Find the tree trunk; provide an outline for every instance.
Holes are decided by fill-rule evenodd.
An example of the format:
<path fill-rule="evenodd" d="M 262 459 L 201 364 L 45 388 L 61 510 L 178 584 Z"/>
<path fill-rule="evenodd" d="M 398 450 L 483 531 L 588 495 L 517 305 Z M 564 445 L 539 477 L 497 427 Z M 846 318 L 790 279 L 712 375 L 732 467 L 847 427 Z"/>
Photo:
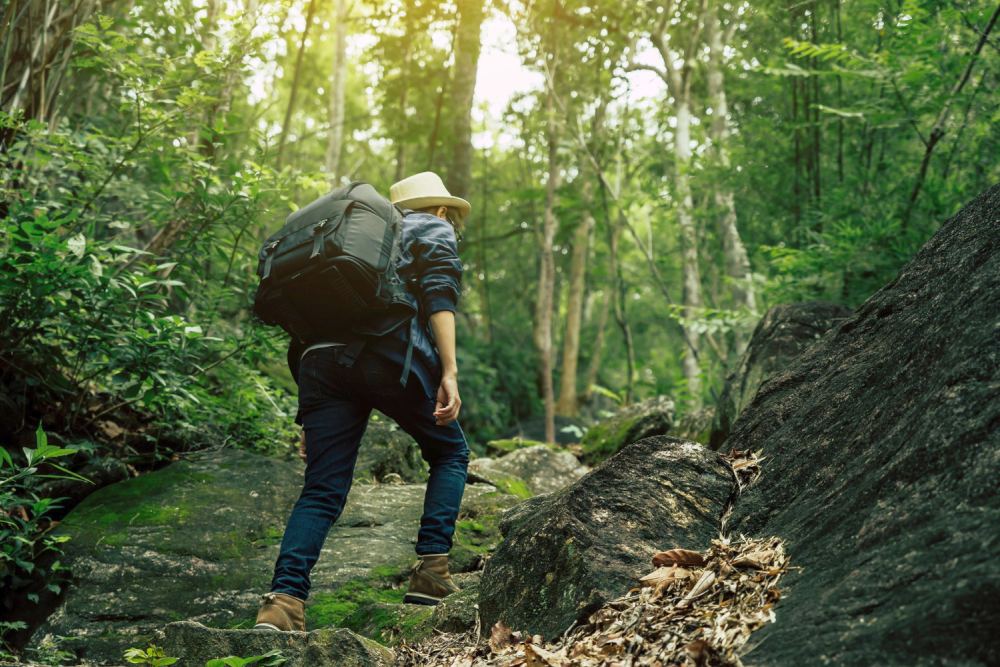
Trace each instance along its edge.
<path fill-rule="evenodd" d="M 725 176 L 713 192 L 715 207 L 720 213 L 719 225 L 726 271 L 735 308 L 747 309 L 750 313 L 756 313 L 756 301 L 748 256 L 738 228 L 734 194 Z M 713 114 L 710 130 L 718 166 L 727 173 L 731 165 L 728 150 L 729 133 L 728 128 L 728 103 L 725 88 L 723 54 L 724 42 L 721 21 L 716 7 L 707 14 L 707 34 L 709 49 L 708 74 L 708 88 Z M 736 355 L 741 354 L 748 340 L 742 332 L 737 332 L 734 337 Z"/>
<path fill-rule="evenodd" d="M 691 115 L 689 98 L 686 96 L 675 100 L 677 124 L 674 145 L 675 164 L 674 179 L 678 224 L 680 229 L 684 315 L 686 320 L 690 321 L 698 317 L 702 308 L 701 283 L 698 256 L 698 237 L 693 210 L 693 202 L 689 177 L 689 171 L 691 163 L 690 128 Z M 700 347 L 700 335 L 689 326 L 685 326 L 689 343 L 684 355 L 682 365 L 691 399 L 692 408 L 700 408 L 701 396 L 701 372 L 698 354 Z"/>
<path fill-rule="evenodd" d="M 289 99 L 287 104 L 279 138 L 276 160 L 276 165 L 280 168 L 283 160 L 285 147 L 298 92 L 301 76 L 302 63 L 308 34 L 315 14 L 316 0 L 310 0 L 307 11 L 306 19 L 298 50 Z"/>
<path fill-rule="evenodd" d="M 75 41 L 75 29 L 89 18 L 95 7 L 93 0 L 75 0 L 69 2 L 54 0 L 12 0 L 4 6 L 0 28 L 3 61 L 0 67 L 0 108 L 8 112 L 23 110 L 25 118 L 48 122 L 51 128 L 55 126 L 58 97 Z"/>
<path fill-rule="evenodd" d="M 325 158 L 326 170 L 333 185 L 338 186 L 341 174 L 341 161 L 344 126 L 344 107 L 346 68 L 346 45 L 348 9 L 346 0 L 336 0 L 335 33 L 335 50 L 328 109 L 329 129 Z"/>
<path fill-rule="evenodd" d="M 574 233 L 570 269 L 567 306 L 559 397 L 556 407 L 556 413 L 563 416 L 575 416 L 578 412 L 577 375 L 581 327 L 587 264 L 594 221 L 591 211 L 592 199 L 592 184 L 588 176 L 584 175 L 582 198 L 584 205 L 584 214 Z"/>
<path fill-rule="evenodd" d="M 553 97 L 555 93 L 550 90 L 547 101 L 548 174 L 544 215 L 539 235 L 540 249 L 539 275 L 536 301 L 534 339 L 539 362 L 539 386 L 545 413 L 545 441 L 555 443 L 555 406 L 553 384 L 552 324 L 555 279 L 553 247 L 556 224 L 554 213 L 555 194 L 559 184 L 557 153 L 558 141 Z"/>
<path fill-rule="evenodd" d="M 607 325 L 610 318 L 611 305 L 613 296 L 609 291 L 601 303 L 597 324 L 597 329 L 591 349 L 591 355 L 585 377 L 584 385 L 581 395 L 581 401 L 588 401 L 592 393 L 592 388 L 596 384 L 600 371 L 606 336 Z"/>
<path fill-rule="evenodd" d="M 471 127 L 471 118 L 481 44 L 481 28 L 484 17 L 483 0 L 458 0 L 459 21 L 455 37 L 454 64 L 451 97 L 454 112 L 452 154 L 447 183 L 448 190 L 455 196 L 466 197 L 470 191 L 472 158 Z"/>
<path fill-rule="evenodd" d="M 615 285 L 612 304 L 616 322 L 621 331 L 626 352 L 627 374 L 623 404 L 631 404 L 635 371 L 635 357 L 634 344 L 630 326 L 627 315 L 627 289 L 618 255 L 618 243 L 622 226 L 620 222 L 614 224 L 608 215 L 608 242 L 612 273 L 614 277 Z"/>

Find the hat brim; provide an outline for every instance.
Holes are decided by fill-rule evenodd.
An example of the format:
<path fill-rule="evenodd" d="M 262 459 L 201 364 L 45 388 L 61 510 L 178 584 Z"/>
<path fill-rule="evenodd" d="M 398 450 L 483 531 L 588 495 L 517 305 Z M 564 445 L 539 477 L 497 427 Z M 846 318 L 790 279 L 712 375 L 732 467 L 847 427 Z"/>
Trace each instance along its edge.
<path fill-rule="evenodd" d="M 471 204 L 467 201 L 461 198 L 452 196 L 421 196 L 404 199 L 394 202 L 400 208 L 417 210 L 434 206 L 445 206 L 454 208 L 458 210 L 463 220 L 467 217 L 471 210 Z"/>

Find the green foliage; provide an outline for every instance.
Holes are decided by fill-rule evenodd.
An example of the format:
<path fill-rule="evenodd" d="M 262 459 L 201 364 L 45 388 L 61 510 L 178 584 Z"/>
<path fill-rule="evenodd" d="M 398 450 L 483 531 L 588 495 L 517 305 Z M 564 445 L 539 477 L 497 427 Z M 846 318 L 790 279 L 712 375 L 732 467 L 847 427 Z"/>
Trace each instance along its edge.
<path fill-rule="evenodd" d="M 36 603 L 40 600 L 38 592 L 27 592 L 40 585 L 56 595 L 60 592 L 65 579 L 63 568 L 57 556 L 62 553 L 61 545 L 70 538 L 63 536 L 55 536 L 48 533 L 51 527 L 50 512 L 60 507 L 61 498 L 42 497 L 35 491 L 41 479 L 52 478 L 72 478 L 88 481 L 54 462 L 54 460 L 71 456 L 77 453 L 76 449 L 57 447 L 49 444 L 46 434 L 40 425 L 36 432 L 36 447 L 23 449 L 17 459 L 5 448 L 0 447 L 0 587 L 11 596 L 24 595 L 30 601 Z M 0 627 L 0 643 L 9 631 L 19 629 L 11 623 Z M 47 566 L 39 565 L 44 555 Z"/>
<path fill-rule="evenodd" d="M 258 667 L 276 667 L 288 661 L 279 649 L 275 649 L 264 654 L 245 658 L 235 656 L 213 659 L 206 662 L 205 667 L 245 667 L 251 665 L 258 665 Z"/>
<path fill-rule="evenodd" d="M 179 658 L 166 656 L 164 650 L 154 645 L 152 645 L 145 649 L 135 647 L 127 649 L 124 653 L 123 658 L 131 664 L 147 665 L 151 667 L 165 667 L 178 662 Z"/>

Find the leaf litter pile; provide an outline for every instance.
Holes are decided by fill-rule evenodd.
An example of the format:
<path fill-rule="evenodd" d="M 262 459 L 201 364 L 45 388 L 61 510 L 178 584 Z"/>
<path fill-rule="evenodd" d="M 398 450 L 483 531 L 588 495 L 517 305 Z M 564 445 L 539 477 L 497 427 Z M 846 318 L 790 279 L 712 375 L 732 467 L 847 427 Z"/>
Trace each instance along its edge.
<path fill-rule="evenodd" d="M 478 630 L 463 634 L 443 634 L 422 643 L 397 647 L 397 666 L 468 667 L 596 667 L 601 666 L 706 667 L 743 665 L 739 657 L 753 632 L 775 619 L 773 608 L 781 596 L 778 585 L 789 564 L 780 538 L 751 539 L 741 536 L 737 539 L 719 537 L 704 553 L 676 548 L 654 554 L 652 564 L 655 569 L 639 579 L 638 586 L 594 612 L 586 621 L 548 643 L 539 635 L 527 636 L 498 623 L 492 628 L 488 641 L 478 642 Z M 753 452 L 733 452 L 725 457 L 734 470 L 740 491 L 759 477 L 759 459 Z"/>

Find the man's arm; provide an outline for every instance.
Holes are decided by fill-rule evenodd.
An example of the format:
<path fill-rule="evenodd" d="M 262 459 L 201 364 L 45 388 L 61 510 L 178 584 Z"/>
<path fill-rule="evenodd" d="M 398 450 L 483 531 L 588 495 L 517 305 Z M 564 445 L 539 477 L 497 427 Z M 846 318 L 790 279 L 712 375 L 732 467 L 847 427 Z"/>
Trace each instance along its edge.
<path fill-rule="evenodd" d="M 445 425 L 457 419 L 461 406 L 461 400 L 458 389 L 457 376 L 458 372 L 456 354 L 455 315 L 452 310 L 441 310 L 431 314 L 430 322 L 436 344 L 442 364 L 442 375 L 436 398 L 436 408 L 433 414 L 437 425 Z"/>

